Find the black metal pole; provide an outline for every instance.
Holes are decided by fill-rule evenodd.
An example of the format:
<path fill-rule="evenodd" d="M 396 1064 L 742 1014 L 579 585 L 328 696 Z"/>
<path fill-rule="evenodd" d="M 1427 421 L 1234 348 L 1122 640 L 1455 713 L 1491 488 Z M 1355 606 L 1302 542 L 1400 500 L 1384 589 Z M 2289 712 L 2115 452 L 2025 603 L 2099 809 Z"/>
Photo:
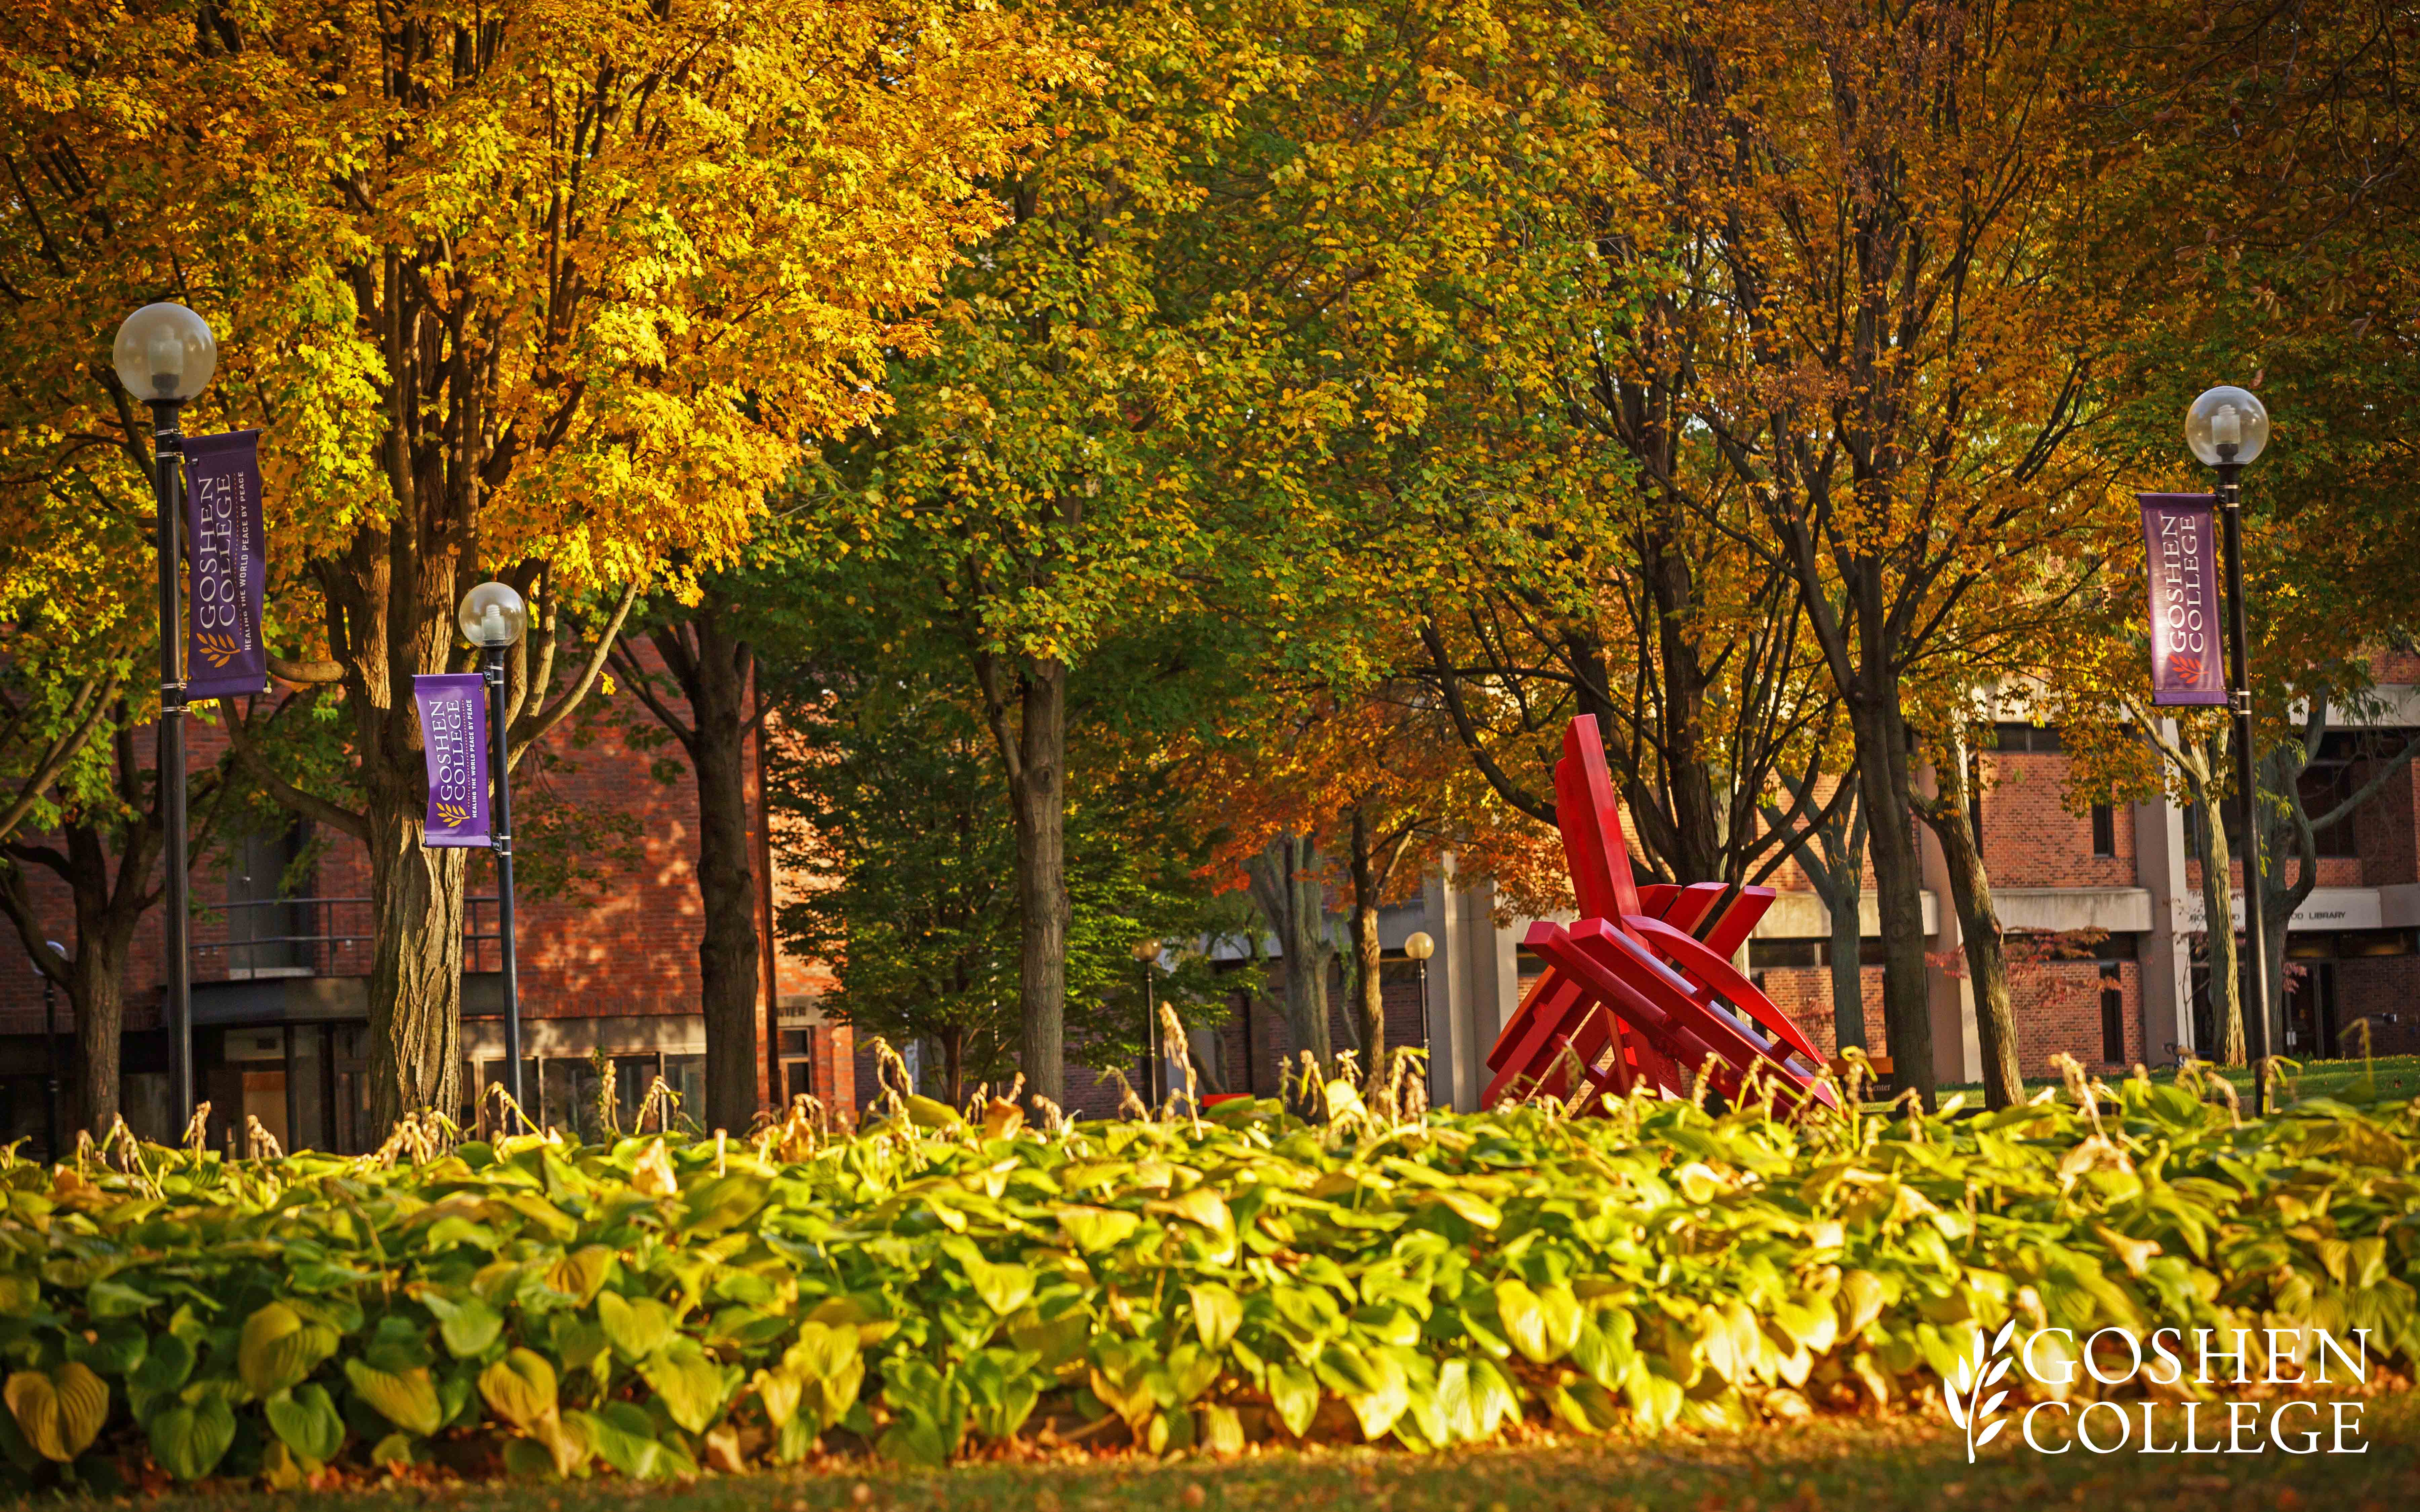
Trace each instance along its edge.
<path fill-rule="evenodd" d="M 45 1052 L 47 1089 L 48 1135 L 51 1160 L 55 1164 L 62 1160 L 61 1139 L 63 1124 L 55 1032 L 55 1005 L 56 982 L 44 974 Z"/>
<path fill-rule="evenodd" d="M 509 780 L 509 733 L 506 717 L 504 672 L 507 647 L 488 646 L 484 655 L 484 672 L 489 702 L 493 805 L 492 845 L 499 892 L 499 928 L 505 1017 L 506 1085 L 516 1108 L 526 1108 L 522 1073 L 522 1039 L 518 989 Z"/>
<path fill-rule="evenodd" d="M 2241 824 L 2244 906 L 2243 991 L 2257 1115 L 2265 1115 L 2267 1109 L 2267 1064 L 2270 1055 L 2270 1011 L 2265 957 L 2265 930 L 2260 899 L 2260 844 L 2257 814 L 2257 763 L 2252 698 L 2248 673 L 2248 644 L 2241 527 L 2240 463 L 2222 462 L 2218 468 L 2228 616 L 2229 700 L 2234 722 L 2237 805 Z"/>
<path fill-rule="evenodd" d="M 191 976 L 188 938 L 187 786 L 183 722 L 185 705 L 179 566 L 181 457 L 180 400 L 152 400 L 154 421 L 161 711 L 157 775 L 162 787 L 164 883 L 163 912 L 164 993 L 177 1124 L 172 1136 L 180 1138 L 195 1109 L 191 1023 Z"/>
<path fill-rule="evenodd" d="M 1431 1049 L 1432 1033 L 1429 1017 L 1429 1002 L 1426 982 L 1426 957 L 1417 961 L 1419 1001 L 1422 1030 L 1422 1048 L 1425 1053 Z"/>
<path fill-rule="evenodd" d="M 1147 1062 L 1145 1078 L 1147 1102 L 1155 1113 L 1164 1099 L 1159 1085 L 1162 1073 L 1162 1060 L 1160 1041 L 1160 1028 L 1156 1011 L 1156 995 L 1151 962 L 1147 959 L 1141 963 L 1146 992 Z"/>

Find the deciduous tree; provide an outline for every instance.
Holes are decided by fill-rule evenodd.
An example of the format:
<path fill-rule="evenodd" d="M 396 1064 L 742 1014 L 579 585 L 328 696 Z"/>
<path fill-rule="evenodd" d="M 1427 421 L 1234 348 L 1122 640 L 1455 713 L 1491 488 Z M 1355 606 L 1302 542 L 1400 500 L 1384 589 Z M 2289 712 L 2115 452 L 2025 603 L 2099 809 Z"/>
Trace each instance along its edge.
<path fill-rule="evenodd" d="M 804 437 L 838 431 L 876 409 L 884 358 L 922 339 L 907 316 L 997 211 L 975 181 L 1004 167 L 1035 87 L 1065 63 L 1025 19 L 951 0 L 630 8 L 599 1 L 209 6 L 173 21 L 139 0 L 23 12 L 8 80 L 5 279 L 23 359 L 8 402 L 12 486 L 99 497 L 128 511 L 144 484 L 142 425 L 104 359 L 115 321 L 149 298 L 181 298 L 214 321 L 221 376 L 191 415 L 196 423 L 265 429 L 276 592 L 316 601 L 273 669 L 289 681 L 335 690 L 350 720 L 354 792 L 334 795 L 265 781 L 296 810 L 367 844 L 378 940 L 371 981 L 373 1119 L 458 1103 L 464 855 L 420 845 L 424 779 L 410 679 L 467 664 L 454 629 L 456 599 L 478 573 L 504 575 L 535 601 L 531 636 L 512 656 L 511 736 L 524 752 L 586 696 L 632 594 L 678 550 L 709 562 L 734 550 Z M 590 601 L 579 664 L 557 683 L 558 666 Z"/>

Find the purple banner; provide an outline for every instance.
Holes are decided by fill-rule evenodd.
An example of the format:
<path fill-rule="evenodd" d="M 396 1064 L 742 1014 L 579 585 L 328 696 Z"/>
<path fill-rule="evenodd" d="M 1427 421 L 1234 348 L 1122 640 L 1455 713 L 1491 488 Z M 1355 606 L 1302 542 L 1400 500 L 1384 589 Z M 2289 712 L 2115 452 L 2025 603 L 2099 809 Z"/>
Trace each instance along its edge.
<path fill-rule="evenodd" d="M 2149 560 L 2152 701 L 2158 706 L 2223 706 L 2226 703 L 2220 640 L 2215 501 L 2209 494 L 2138 494 Z"/>
<path fill-rule="evenodd" d="M 480 673 L 415 675 L 412 687 L 423 735 L 429 794 L 423 843 L 431 847 L 491 845 L 486 686 Z"/>
<path fill-rule="evenodd" d="M 222 435 L 190 438 L 184 443 L 186 481 L 185 517 L 189 582 L 186 699 L 188 702 L 262 692 L 267 685 L 267 661 L 261 628 L 267 569 L 256 429 Z"/>

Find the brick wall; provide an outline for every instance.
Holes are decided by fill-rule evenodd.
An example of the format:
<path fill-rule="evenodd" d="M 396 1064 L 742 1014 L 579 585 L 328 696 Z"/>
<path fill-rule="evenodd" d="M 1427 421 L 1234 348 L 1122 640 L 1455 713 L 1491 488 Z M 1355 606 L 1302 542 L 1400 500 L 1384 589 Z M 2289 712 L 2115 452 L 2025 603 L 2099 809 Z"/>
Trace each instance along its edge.
<path fill-rule="evenodd" d="M 1981 847 L 1985 866 L 1995 887 L 2128 887 L 2136 885 L 2135 844 L 2131 816 L 2121 809 L 2112 815 L 2114 854 L 2106 857 L 2093 856 L 2090 811 L 2070 811 L 2067 785 L 2071 758 L 2060 753 L 1993 752 L 1980 757 L 1986 786 L 1981 800 Z"/>
<path fill-rule="evenodd" d="M 595 814 L 627 814 L 638 826 L 628 858 L 600 850 L 581 859 L 602 873 L 583 895 L 518 901 L 519 980 L 524 1019 L 669 1018 L 697 1015 L 702 902 L 695 882 L 697 808 L 694 782 L 675 746 L 645 751 L 631 743 L 628 725 L 648 718 L 630 694 L 610 699 L 599 690 L 576 720 L 553 733 L 542 748 L 553 761 L 525 757 L 514 779 L 515 812 L 522 820 L 550 804 Z M 351 838 L 319 826 L 312 837 L 322 849 L 307 893 L 324 899 L 361 901 L 328 904 L 304 932 L 366 936 L 374 933 L 366 850 Z M 130 1030 L 156 1026 L 163 969 L 161 917 L 156 907 L 145 919 L 134 946 L 128 983 Z M 20 957 L 15 970 L 0 965 L 0 1034 L 39 1034 L 43 994 L 32 965 Z M 227 916 L 213 911 L 194 921 L 194 977 L 201 983 L 227 978 Z M 72 912 L 67 887 L 40 867 L 27 868 L 28 887 L 53 934 L 74 947 Z M 492 936 L 497 931 L 492 856 L 473 850 L 468 862 L 472 930 Z M 327 976 L 366 976 L 371 946 L 362 939 L 326 946 L 317 964 Z M 228 897 L 224 855 L 199 856 L 193 874 L 194 896 L 206 907 Z M 207 771 L 225 748 L 215 726 L 197 716 L 188 723 L 189 770 Z M 783 957 L 778 970 L 783 990 L 811 995 L 828 978 L 817 964 Z M 500 944 L 491 938 L 466 944 L 466 970 L 491 972 L 501 968 Z M 836 1103 L 854 1100 L 845 1067 L 828 1072 Z M 828 1029 L 817 1063 L 842 1056 L 843 1028 L 836 1044 Z M 136 749 L 147 758 L 157 741 L 148 727 L 135 733 Z M 650 767 L 660 760 L 676 768 L 671 781 L 659 781 Z M 62 1000 L 57 1015 L 62 1037 L 71 1033 L 71 1017 Z M 749 788 L 752 810 L 760 811 L 752 762 Z M 762 865 L 761 840 L 752 860 Z"/>
<path fill-rule="evenodd" d="M 2414 763 L 2388 779 L 2381 793 L 2348 820 L 2354 827 L 2364 883 L 2372 887 L 2420 881 L 2420 763 Z M 2366 775 L 2357 773 L 2356 781 L 2367 780 Z"/>
<path fill-rule="evenodd" d="M 2370 1026 L 2372 1053 L 2381 1056 L 2420 1054 L 2420 955 L 2340 961 L 2335 966 L 2339 1026 L 2366 1016 Z M 2360 1044 L 2355 1035 L 2342 1034 L 2338 1053 L 2348 1057 L 2360 1055 Z"/>
<path fill-rule="evenodd" d="M 1774 967 L 1753 974 L 1771 1000 L 1798 1026 L 1815 1046 L 1828 1057 L 1838 1050 L 1834 1023 L 1831 971 L 1827 967 Z M 1879 965 L 1862 967 L 1859 972 L 1866 1041 L 1869 1055 L 1886 1054 L 1883 1010 L 1883 970 Z"/>

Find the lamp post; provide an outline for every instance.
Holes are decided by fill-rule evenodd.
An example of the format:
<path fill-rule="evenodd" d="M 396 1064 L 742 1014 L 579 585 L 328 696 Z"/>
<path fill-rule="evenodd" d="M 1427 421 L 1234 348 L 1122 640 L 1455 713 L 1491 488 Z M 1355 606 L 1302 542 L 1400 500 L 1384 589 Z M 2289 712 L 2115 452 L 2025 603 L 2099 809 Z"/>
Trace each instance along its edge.
<path fill-rule="evenodd" d="M 2217 471 L 2227 607 L 2229 704 L 2234 723 L 2237 800 L 2242 833 L 2245 924 L 2244 1000 L 2250 1024 L 2257 1115 L 2267 1112 L 2267 1063 L 2270 1053 L 2270 1010 L 2265 965 L 2265 931 L 2260 903 L 2260 842 L 2257 821 L 2257 775 L 2242 548 L 2240 472 L 2264 451 L 2270 429 L 2270 418 L 2258 398 L 2244 389 L 2223 385 L 2204 392 L 2192 405 L 2185 423 L 2186 442 L 2197 459 Z"/>
<path fill-rule="evenodd" d="M 57 1059 L 55 1029 L 56 981 L 45 971 L 43 975 L 43 1001 L 45 1023 L 45 1051 L 48 1134 L 51 1161 L 55 1165 L 62 1160 L 62 1129 L 61 1086 Z M 68 953 L 60 941 L 49 940 L 46 947 L 64 962 Z"/>
<path fill-rule="evenodd" d="M 1435 941 L 1426 932 L 1413 932 L 1404 941 L 1403 949 L 1406 957 L 1417 964 L 1418 972 L 1423 1051 L 1429 1050 L 1431 1041 L 1426 980 L 1426 964 L 1435 951 Z"/>
<path fill-rule="evenodd" d="M 173 1094 L 179 1131 L 190 1121 L 194 1106 L 188 930 L 187 785 L 183 733 L 184 678 L 178 561 L 182 440 L 179 410 L 205 389 L 215 368 L 215 338 L 201 317 L 181 304 L 159 301 L 141 308 L 123 322 L 114 339 L 113 366 L 128 394 L 150 405 L 153 420 L 161 711 L 157 771 L 162 787 L 164 880 L 163 917 L 166 1014 L 171 1043 Z"/>
<path fill-rule="evenodd" d="M 518 980 L 509 785 L 509 734 L 505 693 L 505 667 L 508 650 L 521 640 L 526 626 L 527 608 L 520 594 L 508 584 L 491 580 L 471 589 L 459 606 L 458 621 L 465 639 L 480 648 L 489 711 L 493 805 L 491 840 L 499 893 L 499 930 L 505 1021 L 506 1087 L 517 1109 L 525 1108 Z"/>
<path fill-rule="evenodd" d="M 1151 1108 L 1156 1110 L 1163 1099 L 1159 1084 L 1162 1077 L 1160 1032 L 1156 1012 L 1153 966 L 1162 952 L 1162 943 L 1156 938 L 1145 938 L 1133 947 L 1133 955 L 1141 967 L 1146 1000 L 1146 1099 Z"/>

